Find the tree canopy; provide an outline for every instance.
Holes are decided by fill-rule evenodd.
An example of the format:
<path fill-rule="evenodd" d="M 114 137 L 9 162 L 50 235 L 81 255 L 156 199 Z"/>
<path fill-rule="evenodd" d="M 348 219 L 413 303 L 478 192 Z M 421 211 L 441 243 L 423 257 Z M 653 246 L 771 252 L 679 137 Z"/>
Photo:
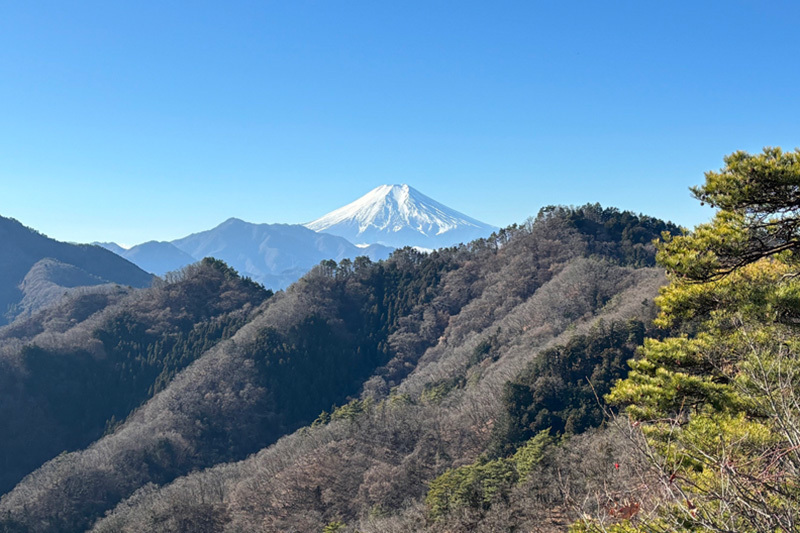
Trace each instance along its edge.
<path fill-rule="evenodd" d="M 669 236 L 659 245 L 658 262 L 667 268 L 670 283 L 656 300 L 662 309 L 657 324 L 673 328 L 676 334 L 663 340 L 647 339 L 627 378 L 616 385 L 608 400 L 628 406 L 626 411 L 647 438 L 647 452 L 660 475 L 667 502 L 654 517 L 640 522 L 635 530 L 690 531 L 796 531 L 800 517 L 800 365 L 800 283 L 797 257 L 800 249 L 800 151 L 789 153 L 771 147 L 756 156 L 739 151 L 725 158 L 725 168 L 706 174 L 706 184 L 692 189 L 696 198 L 718 209 L 712 221 L 684 235 Z"/>
<path fill-rule="evenodd" d="M 668 246 L 662 248 L 658 260 L 675 275 L 689 281 L 702 282 L 718 279 L 760 259 L 787 252 L 780 259 L 786 263 L 800 250 L 800 150 L 785 153 L 779 148 L 767 148 L 761 154 L 752 155 L 739 151 L 724 158 L 726 165 L 718 172 L 706 172 L 706 184 L 691 189 L 696 199 L 719 209 L 711 223 L 699 225 L 687 238 L 666 237 Z"/>

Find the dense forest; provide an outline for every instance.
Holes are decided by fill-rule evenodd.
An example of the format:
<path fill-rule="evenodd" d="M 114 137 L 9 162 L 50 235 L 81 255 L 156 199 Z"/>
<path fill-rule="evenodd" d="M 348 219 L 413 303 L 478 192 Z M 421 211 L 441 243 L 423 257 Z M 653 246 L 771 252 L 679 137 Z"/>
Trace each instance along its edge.
<path fill-rule="evenodd" d="M 2 388 L 0 407 L 4 429 L 0 447 L 4 467 L 0 471 L 0 490 L 8 491 L 27 473 L 62 451 L 83 448 L 112 429 L 133 410 L 166 386 L 177 373 L 220 340 L 229 337 L 252 316 L 252 310 L 272 294 L 259 285 L 241 279 L 220 261 L 206 260 L 174 277 L 172 283 L 142 291 L 103 287 L 82 291 L 65 303 L 7 327 L 0 334 L 4 351 L 0 357 Z"/>
<path fill-rule="evenodd" d="M 797 266 L 800 154 L 771 149 L 757 155 L 734 153 L 693 194 L 718 209 L 714 220 L 691 231 L 645 216 L 594 205 L 543 208 L 536 217 L 467 244 L 425 254 L 405 247 L 386 260 L 324 261 L 287 290 L 272 294 L 218 260 L 207 259 L 142 290 L 108 286 L 81 290 L 0 330 L 0 456 L 2 460 L 0 532 L 198 532 L 615 531 L 796 531 L 798 516 L 797 328 L 800 306 Z"/>

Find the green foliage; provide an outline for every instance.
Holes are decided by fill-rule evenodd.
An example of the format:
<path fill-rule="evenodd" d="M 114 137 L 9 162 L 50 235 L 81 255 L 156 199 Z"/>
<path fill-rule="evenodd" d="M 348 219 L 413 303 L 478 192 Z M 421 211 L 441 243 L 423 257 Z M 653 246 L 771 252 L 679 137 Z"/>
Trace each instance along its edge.
<path fill-rule="evenodd" d="M 651 447 L 655 465 L 671 483 L 673 498 L 663 508 L 658 522 L 678 531 L 793 531 L 800 516 L 800 489 L 796 476 L 800 463 L 797 446 L 800 417 L 800 330 L 800 287 L 797 254 L 800 244 L 800 151 L 785 154 L 779 149 L 767 149 L 755 157 L 740 151 L 725 158 L 725 169 L 707 173 L 705 185 L 693 189 L 696 198 L 720 208 L 713 220 L 686 235 L 667 238 L 659 247 L 658 261 L 667 268 L 671 283 L 657 299 L 662 311 L 658 323 L 679 329 L 684 333 L 662 340 L 649 339 L 629 374 L 608 396 L 609 401 L 627 406 L 627 413 L 641 425 Z"/>
<path fill-rule="evenodd" d="M 438 403 L 442 401 L 449 393 L 455 389 L 464 387 L 466 382 L 463 376 L 457 376 L 433 382 L 426 383 L 421 394 L 420 398 L 423 402 Z"/>
<path fill-rule="evenodd" d="M 342 531 L 346 528 L 346 523 L 337 520 L 329 523 L 323 528 L 322 533 L 336 533 Z"/>
<path fill-rule="evenodd" d="M 589 520 L 582 520 L 570 525 L 568 532 L 571 533 L 640 533 L 640 529 L 627 520 L 620 523 L 613 524 L 600 527 L 595 523 Z M 652 531 L 669 531 L 669 528 L 659 524 L 660 527 L 655 527 Z"/>
<path fill-rule="evenodd" d="M 707 281 L 721 277 L 743 266 L 764 258 L 787 252 L 782 259 L 796 265 L 793 256 L 800 248 L 800 202 L 797 194 L 800 189 L 800 149 L 785 154 L 780 148 L 766 148 L 762 154 L 752 155 L 739 151 L 725 158 L 725 166 L 720 172 L 706 172 L 706 184 L 692 189 L 696 198 L 720 209 L 712 222 L 698 227 L 688 239 L 678 239 L 663 251 L 663 263 L 676 273 L 681 273 L 695 281 Z"/>
<path fill-rule="evenodd" d="M 545 448 L 552 442 L 548 431 L 542 431 L 524 445 L 511 457 L 487 460 L 484 456 L 474 463 L 449 470 L 430 482 L 425 502 L 431 519 L 436 520 L 459 508 L 467 507 L 479 510 L 486 510 L 499 498 L 506 498 L 510 490 L 515 484 L 523 482 L 534 467 L 541 461 Z"/>
<path fill-rule="evenodd" d="M 371 398 L 368 398 L 363 400 L 355 399 L 340 407 L 334 407 L 330 416 L 330 421 L 343 420 L 353 421 L 370 408 L 373 402 Z"/>
<path fill-rule="evenodd" d="M 312 422 L 311 427 L 315 427 L 327 425 L 331 420 L 331 414 L 324 410 L 323 410 L 317 418 Z"/>
<path fill-rule="evenodd" d="M 479 460 L 478 462 L 455 469 L 449 470 L 430 482 L 426 503 L 431 518 L 437 519 L 460 507 L 469 507 L 477 509 L 488 509 L 495 497 L 504 496 L 518 478 L 511 461 L 504 459 L 498 459 L 491 461 Z"/>
<path fill-rule="evenodd" d="M 542 459 L 546 448 L 554 442 L 548 430 L 543 430 L 537 434 L 515 452 L 511 459 L 517 473 L 520 484 L 525 481 L 532 470 Z"/>
<path fill-rule="evenodd" d="M 412 405 L 416 403 L 414 399 L 411 395 L 404 393 L 396 393 L 394 390 L 390 395 L 388 399 L 388 404 L 393 407 L 400 407 L 408 405 Z"/>
<path fill-rule="evenodd" d="M 625 376 L 628 370 L 626 361 L 633 357 L 644 338 L 646 327 L 642 321 L 634 320 L 626 323 L 599 324 L 588 334 L 573 337 L 567 344 L 543 351 L 514 379 L 504 386 L 503 399 L 504 415 L 495 427 L 490 448 L 495 454 L 503 455 L 541 431 L 549 429 L 554 433 L 579 433 L 602 424 L 604 417 L 602 397 L 608 392 L 615 381 Z"/>
<path fill-rule="evenodd" d="M 666 232 L 674 234 L 682 233 L 682 229 L 671 223 L 644 215 L 637 215 L 629 211 L 621 211 L 615 208 L 604 208 L 596 203 L 579 207 L 549 206 L 542 209 L 537 220 L 553 217 L 562 217 L 585 237 L 588 253 L 618 260 L 621 264 L 639 267 L 654 266 L 655 262 L 654 248 L 652 242 Z"/>

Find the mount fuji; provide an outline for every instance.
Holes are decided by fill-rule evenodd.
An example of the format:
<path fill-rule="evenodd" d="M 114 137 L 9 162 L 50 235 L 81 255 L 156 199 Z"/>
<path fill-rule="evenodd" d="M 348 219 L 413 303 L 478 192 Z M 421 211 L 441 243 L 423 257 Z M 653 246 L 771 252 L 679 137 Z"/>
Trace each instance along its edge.
<path fill-rule="evenodd" d="M 241 273 L 273 289 L 284 289 L 322 260 L 351 258 L 366 256 L 373 260 L 386 259 L 395 248 L 407 246 L 430 249 L 450 246 L 490 235 L 497 228 L 474 219 L 439 203 L 407 185 L 382 185 L 355 201 L 308 224 L 253 224 L 233 217 L 214 228 L 168 242 L 151 241 L 126 249 L 112 243 L 95 243 L 129 260 L 148 272 L 159 276 L 210 256 L 223 260 Z"/>
<path fill-rule="evenodd" d="M 431 249 L 450 246 L 488 236 L 498 228 L 469 217 L 432 199 L 406 184 L 398 185 L 381 185 L 355 201 L 304 225 L 309 229 L 342 237 L 359 246 L 376 243 L 394 247 L 413 246 Z"/>

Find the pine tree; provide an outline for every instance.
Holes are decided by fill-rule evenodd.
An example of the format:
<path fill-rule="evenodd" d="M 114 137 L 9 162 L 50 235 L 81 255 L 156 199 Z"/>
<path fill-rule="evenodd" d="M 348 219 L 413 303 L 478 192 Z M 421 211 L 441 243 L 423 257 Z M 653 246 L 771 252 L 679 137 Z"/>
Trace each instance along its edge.
<path fill-rule="evenodd" d="M 657 323 L 679 333 L 663 340 L 648 339 L 626 380 L 619 382 L 607 399 L 627 406 L 627 413 L 644 432 L 654 466 L 659 470 L 668 497 L 658 518 L 641 523 L 642 530 L 767 532 L 796 531 L 800 524 L 800 268 L 800 151 L 785 153 L 778 149 L 767 149 L 755 156 L 740 151 L 725 158 L 725 167 L 719 172 L 708 172 L 704 186 L 693 188 L 694 197 L 719 209 L 711 222 L 681 236 L 666 235 L 659 247 L 658 262 L 666 267 L 670 283 L 657 299 L 662 311 Z"/>

